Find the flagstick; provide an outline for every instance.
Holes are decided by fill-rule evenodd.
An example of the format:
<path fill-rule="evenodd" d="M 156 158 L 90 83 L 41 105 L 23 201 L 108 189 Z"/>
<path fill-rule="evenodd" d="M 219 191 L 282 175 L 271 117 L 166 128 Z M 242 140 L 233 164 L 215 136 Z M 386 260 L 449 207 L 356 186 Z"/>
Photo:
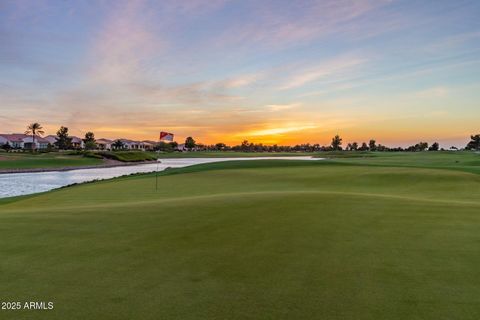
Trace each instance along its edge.
<path fill-rule="evenodd" d="M 159 149 L 157 151 L 157 161 L 156 176 L 156 191 L 158 191 L 158 177 L 159 165 L 159 161 L 160 149 Z M 160 141 L 159 142 L 160 144 Z M 158 147 L 159 148 L 159 145 Z"/>

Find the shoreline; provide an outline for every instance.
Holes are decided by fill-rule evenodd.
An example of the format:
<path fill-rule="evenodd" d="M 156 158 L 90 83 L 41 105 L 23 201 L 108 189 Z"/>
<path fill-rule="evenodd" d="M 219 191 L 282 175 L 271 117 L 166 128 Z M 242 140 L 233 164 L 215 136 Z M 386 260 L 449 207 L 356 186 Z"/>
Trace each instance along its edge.
<path fill-rule="evenodd" d="M 147 164 L 157 163 L 157 160 L 151 161 L 125 162 L 114 160 L 107 160 L 102 164 L 97 165 L 79 166 L 66 167 L 48 168 L 37 168 L 15 169 L 0 169 L 0 175 L 4 174 L 25 173 L 53 172 L 64 171 L 68 171 L 86 169 L 108 168 L 129 166 Z"/>
<path fill-rule="evenodd" d="M 92 165 L 87 165 L 64 167 L 38 168 L 30 168 L 8 169 L 0 169 L 0 175 L 6 174 L 25 173 L 59 172 L 86 169 L 108 168 L 130 166 L 148 164 L 152 164 L 157 163 L 157 160 L 146 161 L 126 162 L 110 159 L 104 159 L 102 164 Z M 245 158 L 250 158 L 253 160 L 257 158 L 281 158 L 285 157 L 292 158 L 297 158 L 306 157 L 315 158 L 315 157 L 309 155 L 305 156 L 305 155 L 296 154 L 291 156 L 277 155 L 263 155 L 256 157 L 254 156 Z M 182 157 L 180 158 L 159 158 L 158 160 L 161 164 L 162 160 L 176 159 L 193 159 L 206 158 L 204 157 Z M 221 160 L 238 158 L 236 157 L 220 156 L 222 157 L 212 157 L 212 158 Z M 316 158 L 316 159 L 320 160 L 325 158 Z M 245 157 L 238 157 L 239 158 L 243 158 Z"/>

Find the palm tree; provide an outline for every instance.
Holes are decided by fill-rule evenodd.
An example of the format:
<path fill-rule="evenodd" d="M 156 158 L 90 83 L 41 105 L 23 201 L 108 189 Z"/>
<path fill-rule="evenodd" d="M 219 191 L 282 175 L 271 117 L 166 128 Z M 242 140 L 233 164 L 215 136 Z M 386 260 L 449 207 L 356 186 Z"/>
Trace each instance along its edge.
<path fill-rule="evenodd" d="M 120 150 L 124 148 L 125 147 L 124 143 L 120 140 L 115 140 L 113 144 L 112 145 L 115 149 Z"/>
<path fill-rule="evenodd" d="M 42 135 L 44 134 L 43 128 L 39 123 L 35 122 L 36 123 L 32 123 L 27 126 L 27 131 L 26 129 L 25 134 L 32 134 L 33 143 L 32 144 L 32 151 L 34 151 L 35 147 L 35 138 L 37 134 L 41 136 Z"/>

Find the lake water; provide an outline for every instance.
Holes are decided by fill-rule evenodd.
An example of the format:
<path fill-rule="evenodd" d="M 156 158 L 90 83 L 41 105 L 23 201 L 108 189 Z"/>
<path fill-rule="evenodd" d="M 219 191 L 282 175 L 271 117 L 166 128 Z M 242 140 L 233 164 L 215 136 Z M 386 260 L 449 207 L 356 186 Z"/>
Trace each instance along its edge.
<path fill-rule="evenodd" d="M 157 169 L 157 163 L 144 164 L 104 168 L 77 169 L 68 171 L 60 171 L 25 173 L 0 174 L 0 198 L 31 194 L 47 191 L 76 183 L 86 182 L 96 180 L 107 179 L 135 173 L 140 173 L 155 172 Z M 317 158 L 302 156 L 296 157 L 262 157 L 240 158 L 193 158 L 171 159 L 161 159 L 157 170 L 162 171 L 169 167 L 172 168 L 179 168 L 199 164 L 225 161 L 238 160 L 280 159 L 297 160 L 320 160 Z"/>

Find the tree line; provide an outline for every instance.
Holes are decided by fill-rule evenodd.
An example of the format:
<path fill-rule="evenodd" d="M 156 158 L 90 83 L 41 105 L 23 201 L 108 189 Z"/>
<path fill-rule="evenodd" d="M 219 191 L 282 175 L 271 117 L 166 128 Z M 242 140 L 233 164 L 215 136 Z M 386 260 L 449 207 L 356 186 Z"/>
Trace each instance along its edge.
<path fill-rule="evenodd" d="M 230 146 L 221 142 L 209 145 L 198 143 L 191 137 L 186 138 L 184 146 L 185 150 L 208 151 L 230 151 L 253 152 L 309 152 L 332 151 L 367 151 L 396 152 L 405 151 L 410 152 L 433 151 L 445 150 L 436 142 L 430 144 L 422 141 L 416 144 L 405 148 L 399 147 L 389 147 L 381 144 L 377 144 L 376 140 L 372 139 L 367 142 L 352 142 L 348 143 L 344 146 L 342 138 L 338 134 L 331 138 L 330 145 L 311 144 L 309 143 L 291 146 L 285 145 L 265 145 L 261 143 L 255 143 L 245 140 L 239 145 Z M 68 131 L 68 127 L 61 126 L 56 133 L 56 140 L 53 145 L 49 145 L 49 149 L 55 148 L 63 150 L 75 149 Z M 32 136 L 34 146 L 36 137 L 44 134 L 43 127 L 38 123 L 33 123 L 27 126 L 25 133 Z M 156 151 L 172 152 L 178 149 L 178 143 L 160 141 L 152 148 Z M 90 131 L 84 135 L 83 141 L 85 150 L 94 150 L 98 148 L 94 133 Z M 464 149 L 480 151 L 480 134 L 470 136 L 470 140 L 467 144 Z M 125 145 L 122 141 L 117 139 L 112 144 L 113 148 L 119 150 L 125 149 Z M 12 146 L 5 144 L 1 147 L 8 151 Z M 448 150 L 459 150 L 454 145 Z"/>
<path fill-rule="evenodd" d="M 446 149 L 440 147 L 440 143 L 434 142 L 430 146 L 428 142 L 420 142 L 405 148 L 401 147 L 389 147 L 378 143 L 373 138 L 367 142 L 351 142 L 344 145 L 343 140 L 339 135 L 335 135 L 331 140 L 329 145 L 312 144 L 308 143 L 304 144 L 298 144 L 293 146 L 285 145 L 267 145 L 260 143 L 255 143 L 245 140 L 239 145 L 230 146 L 224 143 L 218 143 L 209 145 L 203 144 L 196 144 L 195 149 L 199 151 L 230 151 L 253 152 L 310 152 L 333 151 L 363 151 L 398 152 L 403 151 L 410 152 L 433 151 L 442 151 Z M 480 134 L 475 135 L 471 135 L 471 141 L 466 145 L 465 150 L 475 150 L 480 151 Z M 454 145 L 448 150 L 459 150 Z"/>

